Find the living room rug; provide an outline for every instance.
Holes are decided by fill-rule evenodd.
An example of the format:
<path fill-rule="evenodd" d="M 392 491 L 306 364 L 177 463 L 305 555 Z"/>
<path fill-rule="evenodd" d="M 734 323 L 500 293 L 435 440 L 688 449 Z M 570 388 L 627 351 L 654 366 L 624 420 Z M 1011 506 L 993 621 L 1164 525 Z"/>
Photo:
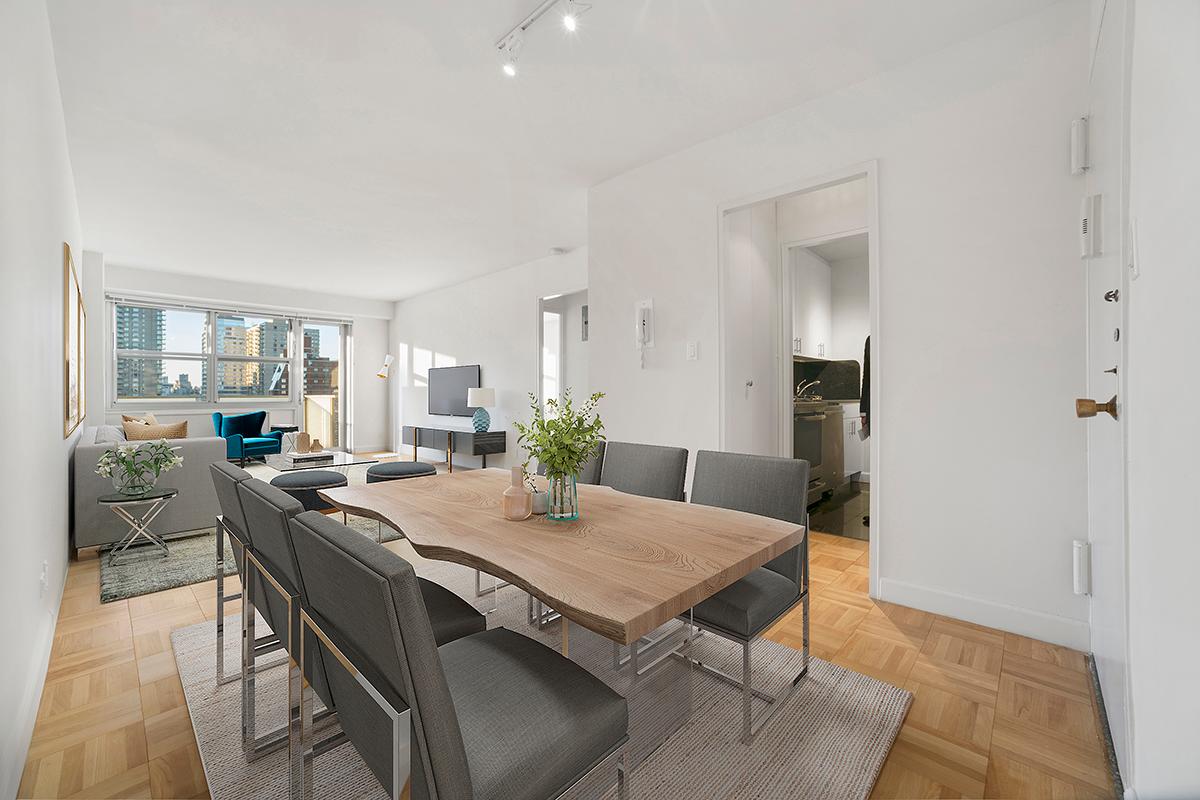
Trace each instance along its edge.
<path fill-rule="evenodd" d="M 100 597 L 102 604 L 210 580 L 216 577 L 216 528 L 208 528 L 183 537 L 168 539 L 169 555 L 164 558 L 158 548 L 148 543 L 141 543 L 128 549 L 116 565 L 108 563 L 111 547 L 102 548 L 100 555 Z M 352 516 L 348 518 L 348 526 L 373 540 L 377 538 L 380 528 L 374 520 Z M 253 464 L 247 470 L 255 477 L 268 482 L 280 472 L 261 464 Z M 349 485 L 364 484 L 366 467 L 358 466 L 346 470 Z M 236 574 L 236 567 L 231 544 L 225 543 L 225 575 Z M 383 542 L 400 538 L 398 534 L 386 526 L 382 526 Z"/>
<path fill-rule="evenodd" d="M 685 723 L 631 771 L 631 797 L 676 800 L 700 798 L 779 800 L 798 798 L 867 798 L 912 701 L 909 692 L 812 657 L 809 674 L 799 688 L 748 747 L 740 742 L 740 695 L 736 689 L 698 670 L 689 671 L 691 712 Z M 171 639 L 210 791 L 214 800 L 287 797 L 287 755 L 280 751 L 247 764 L 240 745 L 240 683 L 215 686 L 215 628 L 210 621 L 174 631 Z M 381 798 L 387 795 L 351 745 L 343 745 L 317 758 L 314 767 L 314 795 L 323 798 Z M 488 615 L 488 627 L 507 627 L 557 650 L 560 634 L 556 623 L 539 631 L 526 622 L 526 594 L 512 586 L 499 590 L 497 610 Z M 801 653 L 784 645 L 762 640 L 754 646 L 756 686 L 772 692 L 796 675 Z M 282 726 L 286 716 L 286 669 L 281 665 L 257 673 L 259 732 Z M 484 610 L 492 601 L 474 599 L 472 571 L 457 565 L 413 562 L 419 573 L 443 584 Z M 737 672 L 740 668 L 740 647 L 711 635 L 696 642 L 699 657 Z M 578 629 L 572 627 L 572 657 L 606 681 L 605 662 L 611 667 L 612 646 L 596 648 L 592 656 L 580 653 Z M 614 773 L 600 775 L 567 797 L 614 796 Z M 631 705 L 631 740 L 656 720 Z M 226 663 L 238 663 L 238 637 L 228 637 Z M 337 730 L 335 721 L 321 733 Z"/>

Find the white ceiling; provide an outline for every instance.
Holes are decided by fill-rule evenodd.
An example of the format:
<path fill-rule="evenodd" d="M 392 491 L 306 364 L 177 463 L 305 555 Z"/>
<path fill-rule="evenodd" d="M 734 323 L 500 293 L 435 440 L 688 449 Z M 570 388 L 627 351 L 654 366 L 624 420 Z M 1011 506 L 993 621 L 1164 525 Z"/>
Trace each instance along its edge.
<path fill-rule="evenodd" d="M 199 2 L 48 0 L 86 248 L 102 251 L 114 263 L 388 299 L 404 297 L 546 255 L 551 246 L 574 247 L 586 242 L 586 189 L 607 177 L 893 67 L 1031 12 L 1047 0 L 596 0 L 572 37 L 549 15 L 528 34 L 517 80 L 503 77 L 492 43 L 536 6 L 538 0 L 206 0 Z"/>

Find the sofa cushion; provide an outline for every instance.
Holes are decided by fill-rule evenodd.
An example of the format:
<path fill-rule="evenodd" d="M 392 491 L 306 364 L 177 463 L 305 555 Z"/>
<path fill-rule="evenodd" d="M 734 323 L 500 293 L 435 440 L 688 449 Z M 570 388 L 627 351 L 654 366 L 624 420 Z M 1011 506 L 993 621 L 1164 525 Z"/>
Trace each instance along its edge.
<path fill-rule="evenodd" d="M 96 435 L 94 441 L 95 444 L 119 444 L 127 441 L 123 428 L 112 425 L 97 426 Z"/>
<path fill-rule="evenodd" d="M 243 439 L 243 446 L 245 451 L 250 452 L 266 448 L 271 448 L 273 452 L 277 452 L 279 447 L 279 440 L 271 437 L 247 437 Z"/>
<path fill-rule="evenodd" d="M 159 424 L 153 413 L 148 413 L 143 416 L 142 417 L 122 414 L 122 422 L 134 422 L 149 425 L 155 425 Z"/>
<path fill-rule="evenodd" d="M 186 439 L 188 435 L 188 424 L 185 420 L 180 422 L 169 424 L 159 424 L 151 425 L 140 422 L 131 422 L 125 420 L 122 424 L 126 439 L 130 441 L 143 441 L 163 439 Z"/>

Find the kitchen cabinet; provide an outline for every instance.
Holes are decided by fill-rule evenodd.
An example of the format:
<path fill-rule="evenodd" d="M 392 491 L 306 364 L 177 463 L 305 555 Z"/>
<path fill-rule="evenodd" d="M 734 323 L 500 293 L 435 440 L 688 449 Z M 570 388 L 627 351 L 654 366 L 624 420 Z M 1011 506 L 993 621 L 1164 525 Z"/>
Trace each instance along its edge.
<path fill-rule="evenodd" d="M 832 276 L 829 264 L 804 248 L 796 247 L 788 250 L 788 259 L 791 272 L 793 324 L 792 329 L 792 354 L 817 358 L 828 358 L 831 354 L 832 328 Z"/>

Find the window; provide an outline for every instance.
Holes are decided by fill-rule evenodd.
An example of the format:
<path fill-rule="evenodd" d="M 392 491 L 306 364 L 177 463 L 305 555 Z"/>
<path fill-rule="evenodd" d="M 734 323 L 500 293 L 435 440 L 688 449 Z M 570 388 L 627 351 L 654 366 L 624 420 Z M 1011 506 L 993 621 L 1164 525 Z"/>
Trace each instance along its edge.
<path fill-rule="evenodd" d="M 115 369 L 116 399 L 173 398 L 188 400 L 207 397 L 208 375 L 206 354 L 208 314 L 204 312 L 137 305 L 116 304 L 114 322 L 116 350 Z"/>
<path fill-rule="evenodd" d="M 158 404 L 195 403 L 214 405 L 252 401 L 286 403 L 297 408 L 309 433 L 330 447 L 340 446 L 344 438 L 342 366 L 347 356 L 350 326 L 343 323 L 305 320 L 284 315 L 175 307 L 171 305 L 113 300 L 113 403 L 139 407 L 150 399 Z"/>
<path fill-rule="evenodd" d="M 342 348 L 342 325 L 307 322 L 303 324 L 304 423 L 306 432 L 323 443 L 335 447 L 340 446 L 340 368 Z"/>
<path fill-rule="evenodd" d="M 289 373 L 289 344 L 291 336 L 291 321 L 286 318 L 217 314 L 215 318 L 214 338 L 216 358 L 216 382 L 218 398 L 240 397 L 290 398 Z"/>

